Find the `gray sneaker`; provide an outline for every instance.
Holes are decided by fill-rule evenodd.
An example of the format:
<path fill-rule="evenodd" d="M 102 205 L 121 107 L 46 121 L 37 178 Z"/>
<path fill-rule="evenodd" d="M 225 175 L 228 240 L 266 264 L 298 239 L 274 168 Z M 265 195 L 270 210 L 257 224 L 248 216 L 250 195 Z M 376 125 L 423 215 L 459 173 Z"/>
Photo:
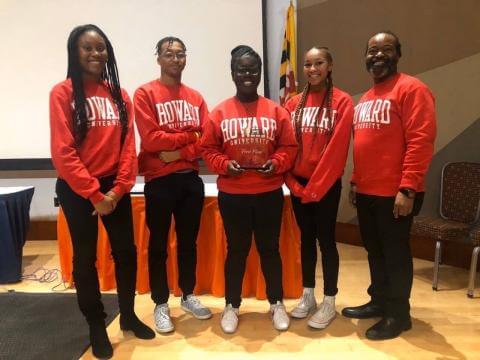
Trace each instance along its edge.
<path fill-rule="evenodd" d="M 156 305 L 154 312 L 154 316 L 155 328 L 158 333 L 166 333 L 174 331 L 174 326 L 171 320 L 168 304 L 164 304 Z"/>
<path fill-rule="evenodd" d="M 317 306 L 317 302 L 313 292 L 304 292 L 301 298 L 299 303 L 291 312 L 291 316 L 295 318 L 301 319 L 306 317 L 312 312 L 316 310 Z"/>
<path fill-rule="evenodd" d="M 290 319 L 286 311 L 285 307 L 283 303 L 279 301 L 278 300 L 276 304 L 271 304 L 270 307 L 270 311 L 272 316 L 272 320 L 274 328 L 280 331 L 283 331 L 288 329 L 290 324 Z"/>
<path fill-rule="evenodd" d="M 228 304 L 225 308 L 222 314 L 221 321 L 221 327 L 224 332 L 228 334 L 231 334 L 235 332 L 238 326 L 239 318 L 238 320 L 239 309 L 237 308 L 233 308 L 231 304 Z"/>
<path fill-rule="evenodd" d="M 192 314 L 195 318 L 200 319 L 208 319 L 212 317 L 212 313 L 208 308 L 201 304 L 199 300 L 195 295 L 191 294 L 192 295 L 188 295 L 186 300 L 183 300 L 183 297 L 181 297 L 181 308 L 185 311 Z"/>
<path fill-rule="evenodd" d="M 335 306 L 334 304 L 323 301 L 320 305 L 318 310 L 315 314 L 311 316 L 307 323 L 310 327 L 318 329 L 324 329 L 335 319 L 336 315 Z"/>

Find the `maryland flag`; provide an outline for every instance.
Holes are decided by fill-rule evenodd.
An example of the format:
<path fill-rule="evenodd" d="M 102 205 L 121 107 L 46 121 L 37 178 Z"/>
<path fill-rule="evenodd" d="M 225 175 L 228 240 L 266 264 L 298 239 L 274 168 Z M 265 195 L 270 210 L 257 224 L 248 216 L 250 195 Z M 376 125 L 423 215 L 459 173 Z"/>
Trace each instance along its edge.
<path fill-rule="evenodd" d="M 291 1 L 287 12 L 284 38 L 282 48 L 282 53 L 280 71 L 280 103 L 283 105 L 286 101 L 297 93 L 296 70 L 296 39 L 295 30 L 294 7 Z"/>

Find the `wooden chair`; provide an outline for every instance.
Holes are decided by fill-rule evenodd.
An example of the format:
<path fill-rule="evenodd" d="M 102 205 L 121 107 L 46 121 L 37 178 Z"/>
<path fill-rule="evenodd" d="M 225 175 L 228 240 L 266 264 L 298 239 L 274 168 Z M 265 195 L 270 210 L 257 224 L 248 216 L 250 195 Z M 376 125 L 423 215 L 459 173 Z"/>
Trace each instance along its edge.
<path fill-rule="evenodd" d="M 440 218 L 424 217 L 415 217 L 412 229 L 412 234 L 432 238 L 436 240 L 434 271 L 432 289 L 438 290 L 438 280 L 439 266 L 441 262 L 442 244 L 445 241 L 470 244 L 474 247 L 471 262 L 469 286 L 467 296 L 473 297 L 474 284 L 476 272 L 478 254 L 480 250 L 480 233 L 472 231 L 480 216 L 480 163 L 464 162 L 451 162 L 443 166 L 441 178 L 440 203 Z"/>

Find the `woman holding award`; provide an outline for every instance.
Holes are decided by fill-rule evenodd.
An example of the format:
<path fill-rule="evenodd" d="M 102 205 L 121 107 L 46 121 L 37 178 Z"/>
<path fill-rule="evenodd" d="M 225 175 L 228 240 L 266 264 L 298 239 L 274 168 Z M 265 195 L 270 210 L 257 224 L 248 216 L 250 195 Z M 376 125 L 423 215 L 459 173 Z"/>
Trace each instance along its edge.
<path fill-rule="evenodd" d="M 236 87 L 236 95 L 220 103 L 210 114 L 201 143 L 204 159 L 210 169 L 219 174 L 217 185 L 219 190 L 218 202 L 227 238 L 227 256 L 225 264 L 225 288 L 226 306 L 222 314 L 221 325 L 224 332 L 233 333 L 237 328 L 243 278 L 246 262 L 254 233 L 263 273 L 266 281 L 266 290 L 274 327 L 278 330 L 286 330 L 289 326 L 289 318 L 283 305 L 282 266 L 279 251 L 279 237 L 283 204 L 283 195 L 281 187 L 283 183 L 283 175 L 293 164 L 297 150 L 295 137 L 288 113 L 282 108 L 270 100 L 258 95 L 257 90 L 260 81 L 262 64 L 260 56 L 250 47 L 242 45 L 232 49 L 231 70 L 232 78 Z"/>
<path fill-rule="evenodd" d="M 292 195 L 292 203 L 298 225 L 301 231 L 302 278 L 304 290 L 301 300 L 291 313 L 291 317 L 304 318 L 313 313 L 307 322 L 310 327 L 322 329 L 328 326 L 336 317 L 335 304 L 339 267 L 339 257 L 335 240 L 335 226 L 341 191 L 341 180 L 347 156 L 353 117 L 353 104 L 349 95 L 333 86 L 332 73 L 333 61 L 329 50 L 324 47 L 313 47 L 305 53 L 303 68 L 307 83 L 302 93 L 289 100 L 285 106 L 290 113 L 299 145 L 299 150 L 295 165 L 285 178 Z M 314 293 L 315 283 L 315 272 L 317 257 L 317 240 L 321 250 L 324 286 L 323 290 L 324 298 L 318 309 Z"/>

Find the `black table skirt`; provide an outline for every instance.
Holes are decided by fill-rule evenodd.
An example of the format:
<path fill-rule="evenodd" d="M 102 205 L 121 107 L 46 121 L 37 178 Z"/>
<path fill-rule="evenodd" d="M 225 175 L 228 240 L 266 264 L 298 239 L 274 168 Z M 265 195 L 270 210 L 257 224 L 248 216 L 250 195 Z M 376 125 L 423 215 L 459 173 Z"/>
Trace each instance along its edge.
<path fill-rule="evenodd" d="M 22 274 L 22 260 L 23 246 L 25 242 L 30 219 L 29 216 L 30 205 L 34 192 L 34 188 L 29 188 L 21 191 L 5 194 L 0 194 L 0 283 L 11 283 L 20 281 Z"/>

